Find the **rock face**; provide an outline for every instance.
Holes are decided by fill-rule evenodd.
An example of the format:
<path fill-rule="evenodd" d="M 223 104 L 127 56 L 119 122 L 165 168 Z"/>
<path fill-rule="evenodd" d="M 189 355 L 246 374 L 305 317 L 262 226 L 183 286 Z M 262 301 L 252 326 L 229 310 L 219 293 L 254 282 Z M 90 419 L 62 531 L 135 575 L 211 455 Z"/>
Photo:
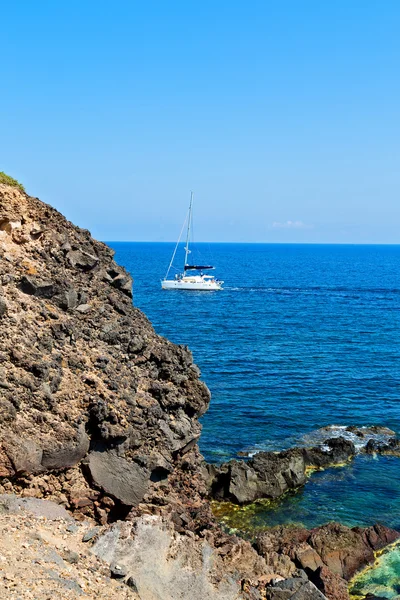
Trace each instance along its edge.
<path fill-rule="evenodd" d="M 93 553 L 113 567 L 118 566 L 120 573 L 124 573 L 125 580 L 133 583 L 142 600 L 174 600 L 178 598 L 188 599 L 235 600 L 242 595 L 237 581 L 238 577 L 246 576 L 255 580 L 268 572 L 263 559 L 254 552 L 248 544 L 235 545 L 227 544 L 224 553 L 217 553 L 206 539 L 198 540 L 177 534 L 168 522 L 156 515 L 139 517 L 135 522 L 115 523 L 99 536 L 93 547 Z M 219 581 L 221 572 L 225 574 L 223 581 Z"/>
<path fill-rule="evenodd" d="M 136 506 L 148 495 L 157 494 L 184 454 L 188 471 L 196 469 L 200 459 L 196 443 L 201 432 L 197 418 L 208 408 L 209 394 L 187 348 L 174 345 L 156 334 L 146 317 L 132 305 L 132 281 L 129 275 L 113 261 L 113 250 L 92 239 L 88 231 L 75 227 L 54 209 L 14 188 L 0 184 L 0 478 L 0 491 L 15 490 L 38 496 L 50 496 L 61 491 L 71 507 L 104 517 L 115 503 L 128 506 Z M 57 471 L 58 490 L 52 486 L 52 475 L 44 476 Z M 62 474 L 75 466 L 74 476 L 69 479 Z"/>

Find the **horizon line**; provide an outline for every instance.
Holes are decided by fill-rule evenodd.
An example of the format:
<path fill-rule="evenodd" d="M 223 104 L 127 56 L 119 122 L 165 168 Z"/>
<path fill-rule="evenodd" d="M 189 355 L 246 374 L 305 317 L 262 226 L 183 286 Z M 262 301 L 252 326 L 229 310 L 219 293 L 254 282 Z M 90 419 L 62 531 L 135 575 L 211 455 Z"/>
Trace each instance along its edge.
<path fill-rule="evenodd" d="M 236 244 L 273 245 L 317 245 L 326 246 L 330 245 L 341 246 L 399 246 L 400 242 L 394 243 L 396 242 L 262 242 L 258 241 L 254 242 L 242 241 L 241 242 L 235 241 L 196 241 L 191 244 Z M 106 244 L 113 243 L 140 243 L 147 244 L 151 243 L 164 244 L 176 244 L 176 241 L 172 240 L 162 240 L 164 241 L 156 240 L 99 240 Z M 184 245 L 184 241 L 179 243 Z"/>

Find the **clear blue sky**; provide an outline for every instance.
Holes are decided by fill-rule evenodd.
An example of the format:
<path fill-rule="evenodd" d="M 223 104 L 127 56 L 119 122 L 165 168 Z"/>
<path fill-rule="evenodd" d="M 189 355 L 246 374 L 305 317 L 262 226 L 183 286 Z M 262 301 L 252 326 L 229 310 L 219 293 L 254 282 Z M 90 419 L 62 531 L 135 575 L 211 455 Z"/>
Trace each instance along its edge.
<path fill-rule="evenodd" d="M 343 242 L 400 243 L 400 2 L 396 0 L 240 0 L 113 0 L 21 0 L 1 4 L 0 168 L 24 182 L 28 192 L 54 205 L 76 223 L 91 230 L 96 237 L 106 240 L 176 240 L 186 211 L 191 189 L 196 193 L 195 232 L 197 241 Z"/>

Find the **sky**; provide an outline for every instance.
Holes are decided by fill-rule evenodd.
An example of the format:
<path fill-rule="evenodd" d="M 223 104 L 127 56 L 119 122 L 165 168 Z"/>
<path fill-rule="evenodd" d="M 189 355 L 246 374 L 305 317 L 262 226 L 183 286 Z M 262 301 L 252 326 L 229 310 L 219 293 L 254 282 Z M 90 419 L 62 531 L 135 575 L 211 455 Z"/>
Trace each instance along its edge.
<path fill-rule="evenodd" d="M 55 207 L 101 240 L 172 241 L 178 238 L 192 189 L 194 193 L 194 229 L 196 241 L 346 243 L 400 243 L 400 2 L 396 0 L 159 0 L 57 0 L 21 0 L 1 4 L 0 169 L 22 181 L 28 192 Z"/>

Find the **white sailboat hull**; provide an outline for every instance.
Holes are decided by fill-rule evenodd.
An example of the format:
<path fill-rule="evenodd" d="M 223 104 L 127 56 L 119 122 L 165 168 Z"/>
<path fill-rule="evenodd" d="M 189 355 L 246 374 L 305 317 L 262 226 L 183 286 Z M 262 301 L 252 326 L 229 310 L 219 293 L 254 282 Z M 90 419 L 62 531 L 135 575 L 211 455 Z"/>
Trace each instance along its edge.
<path fill-rule="evenodd" d="M 175 289 L 186 290 L 207 291 L 211 291 L 222 290 L 222 282 L 214 279 L 204 279 L 199 276 L 192 277 L 185 277 L 180 279 L 174 280 L 162 280 L 162 289 Z"/>
<path fill-rule="evenodd" d="M 190 253 L 189 246 L 192 217 L 192 213 L 193 193 L 191 193 L 188 216 L 183 225 L 168 268 L 166 276 L 161 282 L 162 289 L 171 289 L 201 291 L 211 291 L 222 290 L 223 281 L 219 281 L 213 275 L 203 274 L 203 270 L 208 270 L 215 268 L 209 264 L 197 263 L 188 263 L 188 258 Z M 167 279 L 173 265 L 174 259 L 187 221 L 187 231 L 183 272 L 176 275 L 174 279 Z M 197 272 L 197 274 L 192 273 Z"/>

